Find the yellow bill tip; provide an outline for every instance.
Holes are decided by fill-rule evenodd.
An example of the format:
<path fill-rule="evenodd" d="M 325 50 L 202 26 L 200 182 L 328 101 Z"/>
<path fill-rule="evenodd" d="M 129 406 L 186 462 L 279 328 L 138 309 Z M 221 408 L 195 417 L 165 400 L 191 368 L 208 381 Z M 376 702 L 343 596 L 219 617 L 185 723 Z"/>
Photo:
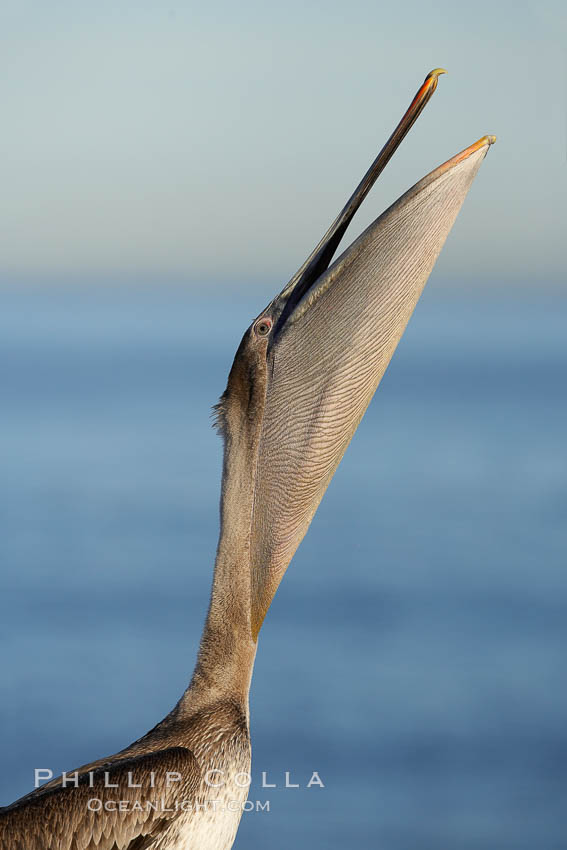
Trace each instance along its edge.
<path fill-rule="evenodd" d="M 496 140 L 496 136 L 490 135 L 485 135 L 467 148 L 456 155 L 442 165 L 439 169 L 440 172 L 447 170 L 461 162 L 482 149 L 490 147 Z"/>
<path fill-rule="evenodd" d="M 426 81 L 430 79 L 437 79 L 440 75 L 448 73 L 444 68 L 436 68 L 429 72 L 425 79 L 426 79 Z"/>

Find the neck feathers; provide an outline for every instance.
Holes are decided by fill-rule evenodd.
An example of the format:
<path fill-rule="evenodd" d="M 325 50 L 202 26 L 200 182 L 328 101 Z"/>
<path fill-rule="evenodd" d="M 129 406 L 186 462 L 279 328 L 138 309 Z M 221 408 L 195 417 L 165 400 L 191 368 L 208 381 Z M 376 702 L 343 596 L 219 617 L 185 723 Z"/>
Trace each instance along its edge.
<path fill-rule="evenodd" d="M 217 421 L 224 438 L 224 452 L 220 518 L 221 524 L 210 603 L 195 671 L 189 690 L 247 700 L 257 643 L 252 628 L 253 621 L 250 558 L 250 543 L 258 450 L 265 395 L 265 381 L 258 379 L 258 363 L 254 364 L 255 381 L 250 380 L 250 365 L 237 354 L 229 378 L 228 386 L 217 409 Z"/>

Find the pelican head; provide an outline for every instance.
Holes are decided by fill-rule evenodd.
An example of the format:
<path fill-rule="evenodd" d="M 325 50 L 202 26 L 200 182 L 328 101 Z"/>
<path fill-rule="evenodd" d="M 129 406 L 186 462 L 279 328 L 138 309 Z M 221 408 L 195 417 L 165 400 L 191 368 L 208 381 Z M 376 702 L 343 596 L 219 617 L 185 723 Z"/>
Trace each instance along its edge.
<path fill-rule="evenodd" d="M 218 423 L 225 440 L 225 466 L 221 519 L 234 516 L 237 501 L 240 507 L 239 533 L 247 535 L 244 547 L 250 571 L 250 629 L 255 640 L 278 585 L 382 377 L 480 165 L 495 137 L 486 136 L 421 179 L 363 232 L 331 266 L 331 260 L 349 222 L 375 180 L 433 93 L 442 68 L 429 73 L 402 120 L 354 193 L 323 239 L 280 294 L 258 315 L 244 333 L 229 376 L 228 385 L 217 408 Z"/>

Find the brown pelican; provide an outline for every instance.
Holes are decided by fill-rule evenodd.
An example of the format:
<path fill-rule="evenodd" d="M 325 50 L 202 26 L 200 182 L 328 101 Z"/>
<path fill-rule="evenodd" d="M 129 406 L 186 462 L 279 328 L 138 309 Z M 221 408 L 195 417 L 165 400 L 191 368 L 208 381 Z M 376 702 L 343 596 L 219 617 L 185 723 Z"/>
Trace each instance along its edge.
<path fill-rule="evenodd" d="M 363 232 L 331 266 L 332 259 L 347 226 L 376 179 L 434 92 L 441 69 L 430 72 L 396 129 L 342 211 L 294 277 L 247 328 L 236 353 L 226 389 L 215 411 L 224 442 L 220 531 L 209 610 L 191 683 L 171 713 L 148 733 L 115 755 L 92 762 L 43 786 L 2 811 L 0 818 L 0 844 L 3 850 L 183 850 L 226 850 L 232 846 L 246 797 L 250 758 L 248 695 L 260 628 L 280 581 L 380 381 L 466 195 L 494 137 L 487 135 L 419 181 Z"/>

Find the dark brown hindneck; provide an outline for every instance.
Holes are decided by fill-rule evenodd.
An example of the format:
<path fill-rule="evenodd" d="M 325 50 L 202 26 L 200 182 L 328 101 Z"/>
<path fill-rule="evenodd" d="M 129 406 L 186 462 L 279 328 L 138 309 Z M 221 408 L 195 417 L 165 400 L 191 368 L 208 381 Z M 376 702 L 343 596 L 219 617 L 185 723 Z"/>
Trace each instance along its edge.
<path fill-rule="evenodd" d="M 230 396 L 225 401 L 224 455 L 221 500 L 221 526 L 209 609 L 202 637 L 196 666 L 190 686 L 182 701 L 194 705 L 203 705 L 212 699 L 232 698 L 247 706 L 248 696 L 257 643 L 252 634 L 250 541 L 260 425 L 265 395 L 265 384 L 259 392 L 246 393 L 247 404 Z M 239 376 L 236 360 L 229 381 L 229 390 Z"/>
<path fill-rule="evenodd" d="M 233 462 L 228 445 L 225 449 L 225 457 L 221 503 L 221 529 L 216 559 L 210 603 L 192 683 L 192 688 L 221 691 L 223 695 L 247 699 L 257 643 L 252 639 L 251 620 L 251 593 L 249 544 L 254 481 L 247 482 L 251 477 L 238 461 Z"/>

